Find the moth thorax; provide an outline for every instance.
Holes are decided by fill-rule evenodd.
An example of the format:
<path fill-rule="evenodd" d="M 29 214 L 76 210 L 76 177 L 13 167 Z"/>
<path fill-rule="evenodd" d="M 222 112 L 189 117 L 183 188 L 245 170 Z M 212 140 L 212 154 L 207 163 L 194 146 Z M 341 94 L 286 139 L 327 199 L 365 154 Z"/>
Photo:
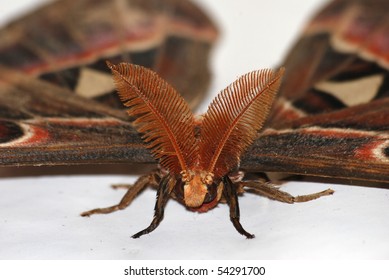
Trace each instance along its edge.
<path fill-rule="evenodd" d="M 202 206 L 205 201 L 205 198 L 208 192 L 208 188 L 213 184 L 213 174 L 209 172 L 201 171 L 188 171 L 181 171 L 182 179 L 184 183 L 184 199 L 185 205 L 192 208 L 196 208 Z"/>

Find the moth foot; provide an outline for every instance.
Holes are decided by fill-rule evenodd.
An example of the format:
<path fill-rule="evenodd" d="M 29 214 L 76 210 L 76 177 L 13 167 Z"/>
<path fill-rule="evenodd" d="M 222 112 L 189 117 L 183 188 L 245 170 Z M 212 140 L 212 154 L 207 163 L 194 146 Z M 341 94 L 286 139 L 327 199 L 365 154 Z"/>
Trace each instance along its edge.
<path fill-rule="evenodd" d="M 334 192 L 334 190 L 330 189 L 329 189 L 319 192 L 306 195 L 304 195 L 293 197 L 294 198 L 293 202 L 305 202 L 317 199 L 324 196 L 328 196 L 333 194 Z"/>
<path fill-rule="evenodd" d="M 239 218 L 235 217 L 233 218 L 231 218 L 231 223 L 232 221 L 233 225 L 238 232 L 243 235 L 246 236 L 247 239 L 251 239 L 255 238 L 255 235 L 248 232 L 244 229 L 240 223 Z"/>
<path fill-rule="evenodd" d="M 113 184 L 115 185 L 111 185 L 111 188 L 116 190 L 117 189 L 129 189 L 133 187 L 135 185 L 131 184 Z"/>
<path fill-rule="evenodd" d="M 84 217 L 88 217 L 95 214 L 106 214 L 114 212 L 121 209 L 120 208 L 119 205 L 114 205 L 114 206 L 103 208 L 98 208 L 83 212 L 80 215 Z"/>

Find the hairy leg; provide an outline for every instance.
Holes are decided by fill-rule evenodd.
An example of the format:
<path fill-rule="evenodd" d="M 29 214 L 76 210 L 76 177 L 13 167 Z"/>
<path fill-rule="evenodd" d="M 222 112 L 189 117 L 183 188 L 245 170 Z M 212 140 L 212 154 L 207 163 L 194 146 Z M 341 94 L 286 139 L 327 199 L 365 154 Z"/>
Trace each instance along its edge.
<path fill-rule="evenodd" d="M 230 219 L 236 229 L 240 234 L 244 235 L 249 239 L 256 237 L 254 235 L 249 233 L 245 230 L 244 229 L 240 223 L 240 213 L 236 186 L 227 175 L 226 177 L 223 177 L 223 185 L 224 183 L 223 194 L 225 199 L 230 208 Z"/>
<path fill-rule="evenodd" d="M 137 181 L 132 185 L 118 185 L 112 186 L 115 188 L 125 186 L 129 189 L 118 204 L 109 207 L 103 208 L 98 208 L 83 212 L 80 216 L 89 216 L 95 214 L 106 214 L 114 212 L 120 210 L 122 210 L 129 206 L 130 204 L 138 194 L 148 186 L 153 186 L 158 185 L 158 175 L 155 172 L 139 177 Z"/>
<path fill-rule="evenodd" d="M 335 192 L 331 189 L 327 189 L 323 191 L 306 195 L 297 196 L 293 196 L 290 194 L 279 189 L 279 187 L 273 183 L 260 181 L 248 181 L 244 182 L 239 182 L 239 189 L 243 189 L 247 192 L 252 192 L 269 198 L 275 200 L 282 202 L 287 203 L 293 204 L 291 203 L 305 202 L 309 201 L 325 196 L 331 195 Z"/>
<path fill-rule="evenodd" d="M 157 194 L 157 198 L 154 210 L 154 216 L 152 221 L 150 225 L 145 229 L 137 233 L 132 236 L 134 238 L 138 238 L 143 235 L 151 232 L 156 229 L 162 220 L 164 215 L 164 209 L 166 205 L 172 191 L 176 184 L 177 183 L 175 179 L 169 175 L 165 175 L 161 180 L 158 189 Z"/>

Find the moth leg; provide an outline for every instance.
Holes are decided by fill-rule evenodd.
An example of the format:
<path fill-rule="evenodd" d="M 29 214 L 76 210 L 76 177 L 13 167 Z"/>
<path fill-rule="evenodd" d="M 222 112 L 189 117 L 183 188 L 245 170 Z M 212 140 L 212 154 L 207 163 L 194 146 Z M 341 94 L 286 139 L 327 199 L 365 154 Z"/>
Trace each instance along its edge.
<path fill-rule="evenodd" d="M 243 188 L 247 189 L 252 192 L 269 198 L 275 200 L 282 202 L 291 204 L 295 203 L 311 201 L 324 196 L 332 195 L 335 192 L 331 189 L 327 189 L 323 191 L 306 195 L 297 196 L 293 196 L 290 194 L 279 189 L 276 185 L 269 182 L 253 181 L 249 181 L 247 182 L 240 182 L 239 184 L 241 189 Z"/>
<path fill-rule="evenodd" d="M 122 210 L 129 206 L 136 196 L 138 194 L 144 189 L 148 186 L 153 185 L 158 185 L 155 172 L 150 174 L 144 175 L 138 178 L 136 182 L 128 188 L 128 190 L 119 203 L 115 205 L 109 207 L 103 208 L 98 208 L 87 211 L 80 214 L 82 216 L 89 216 L 95 214 L 106 214 L 114 212 L 120 210 Z"/>
<path fill-rule="evenodd" d="M 222 180 L 223 180 L 224 187 L 223 190 L 223 194 L 230 209 L 230 219 L 236 229 L 240 234 L 244 235 L 249 239 L 256 237 L 252 234 L 251 234 L 244 230 L 244 229 L 240 223 L 240 213 L 237 192 L 236 187 L 235 185 L 228 176 L 224 176 Z"/>
<path fill-rule="evenodd" d="M 157 198 L 154 210 L 154 216 L 152 221 L 150 225 L 145 229 L 133 235 L 132 238 L 138 238 L 143 235 L 151 232 L 156 229 L 162 220 L 164 215 L 164 209 L 170 196 L 170 194 L 174 187 L 176 183 L 176 180 L 172 177 L 169 175 L 165 175 L 161 180 L 157 193 Z"/>
<path fill-rule="evenodd" d="M 113 184 L 115 185 L 111 185 L 111 188 L 116 189 L 114 190 L 119 189 L 128 189 L 132 188 L 134 184 Z"/>

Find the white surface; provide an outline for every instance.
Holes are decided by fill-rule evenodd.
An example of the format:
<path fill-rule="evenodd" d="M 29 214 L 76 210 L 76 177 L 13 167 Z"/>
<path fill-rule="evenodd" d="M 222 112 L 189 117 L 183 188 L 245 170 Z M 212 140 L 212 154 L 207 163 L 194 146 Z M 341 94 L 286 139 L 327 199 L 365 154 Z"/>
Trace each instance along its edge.
<path fill-rule="evenodd" d="M 107 187 L 113 183 L 127 183 L 135 180 L 134 176 L 57 176 L 0 178 L 0 259 L 324 259 L 385 259 L 389 257 L 389 190 L 330 184 L 298 183 L 288 183 L 283 189 L 297 195 L 318 191 L 331 187 L 336 191 L 333 196 L 306 203 L 291 205 L 283 204 L 253 195 L 246 195 L 240 199 L 241 221 L 246 230 L 257 235 L 255 239 L 248 240 L 238 234 L 229 220 L 227 205 L 222 205 L 204 215 L 190 212 L 174 201 L 168 203 L 163 222 L 154 232 L 137 240 L 131 239 L 130 235 L 148 226 L 152 218 L 156 192 L 149 190 L 140 195 L 127 210 L 108 215 L 101 215 L 83 218 L 78 215 L 81 211 L 117 203 L 123 194 L 122 190 L 115 191 Z M 211 90 L 215 94 L 240 75 L 250 70 L 277 65 L 296 36 L 302 25 L 320 1 L 305 0 L 293 1 L 272 1 L 196 0 L 212 11 L 224 29 L 224 36 L 214 54 L 214 83 Z M 2 3 L 0 8 L 4 21 L 9 7 Z"/>

